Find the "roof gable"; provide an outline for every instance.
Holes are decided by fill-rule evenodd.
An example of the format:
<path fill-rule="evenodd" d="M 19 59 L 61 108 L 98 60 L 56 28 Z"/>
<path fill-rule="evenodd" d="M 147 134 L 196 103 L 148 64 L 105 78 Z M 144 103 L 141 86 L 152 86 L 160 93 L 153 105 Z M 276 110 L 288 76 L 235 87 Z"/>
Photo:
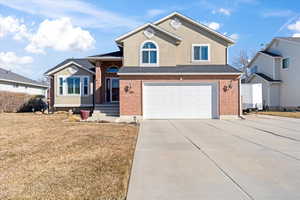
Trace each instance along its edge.
<path fill-rule="evenodd" d="M 104 60 L 114 61 L 118 61 L 122 60 L 123 56 L 123 50 L 121 49 L 122 50 L 107 53 L 95 55 L 87 57 L 87 59 L 92 61 L 93 60 L 101 60 L 106 61 Z"/>
<path fill-rule="evenodd" d="M 177 12 L 174 12 L 169 15 L 153 23 L 154 25 L 158 25 L 169 19 L 177 17 L 183 19 L 191 24 L 204 30 L 218 37 L 226 42 L 231 45 L 235 43 L 235 41 L 228 37 L 212 29 L 207 26 L 196 21 L 188 17 Z"/>
<path fill-rule="evenodd" d="M 147 23 L 137 28 L 132 31 L 125 34 L 119 37 L 115 40 L 118 44 L 121 44 L 123 40 L 141 31 L 141 30 L 145 30 L 149 27 L 166 35 L 173 39 L 177 42 L 179 43 L 182 39 L 178 36 L 173 33 L 169 32 L 166 30 L 162 28 L 151 23 Z"/>
<path fill-rule="evenodd" d="M 92 71 L 95 67 L 92 63 L 87 60 L 89 59 L 76 59 L 72 58 L 64 61 L 52 68 L 46 72 L 44 74 L 48 76 L 53 74 L 73 64 L 80 68 L 93 74 L 96 72 Z"/>

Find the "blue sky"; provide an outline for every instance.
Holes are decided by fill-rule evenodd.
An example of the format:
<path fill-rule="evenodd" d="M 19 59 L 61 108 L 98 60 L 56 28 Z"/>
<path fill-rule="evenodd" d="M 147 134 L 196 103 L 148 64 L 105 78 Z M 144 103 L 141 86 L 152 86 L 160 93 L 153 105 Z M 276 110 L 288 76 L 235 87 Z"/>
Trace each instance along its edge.
<path fill-rule="evenodd" d="M 123 34 L 144 23 L 154 21 L 172 12 L 177 11 L 211 27 L 222 33 L 234 38 L 237 42 L 229 51 L 229 63 L 242 49 L 252 53 L 258 50 L 276 36 L 300 36 L 300 3 L 295 0 L 286 1 L 282 0 L 193 0 L 186 1 L 182 0 L 157 0 L 147 1 L 133 0 L 129 1 L 121 0 L 117 1 L 81 0 L 0 0 L 0 67 L 5 68 L 38 80 L 46 70 L 69 57 L 82 57 L 117 50 L 114 39 Z"/>

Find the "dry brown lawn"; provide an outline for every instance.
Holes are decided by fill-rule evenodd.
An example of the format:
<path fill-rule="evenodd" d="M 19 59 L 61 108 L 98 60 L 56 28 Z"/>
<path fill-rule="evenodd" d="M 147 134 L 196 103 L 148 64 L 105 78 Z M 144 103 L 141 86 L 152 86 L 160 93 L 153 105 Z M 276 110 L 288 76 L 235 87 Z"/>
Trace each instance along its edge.
<path fill-rule="evenodd" d="M 300 112 L 279 112 L 268 111 L 264 112 L 257 112 L 257 114 L 268 115 L 276 116 L 285 117 L 296 118 L 300 118 Z"/>
<path fill-rule="evenodd" d="M 137 127 L 133 125 L 119 124 L 102 124 L 70 122 L 64 122 L 66 115 L 60 114 L 48 115 L 26 114 L 0 114 L 0 199 L 92 199 L 103 200 L 124 199 L 126 196 L 128 182 L 137 135 Z"/>

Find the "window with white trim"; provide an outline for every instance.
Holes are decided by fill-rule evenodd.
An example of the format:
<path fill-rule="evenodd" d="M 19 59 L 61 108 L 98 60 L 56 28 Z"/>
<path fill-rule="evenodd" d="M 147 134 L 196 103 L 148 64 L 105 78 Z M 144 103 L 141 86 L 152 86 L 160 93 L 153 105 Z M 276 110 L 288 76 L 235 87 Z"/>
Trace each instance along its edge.
<path fill-rule="evenodd" d="M 59 77 L 59 95 L 63 95 L 63 78 L 61 77 Z"/>
<path fill-rule="evenodd" d="M 200 44 L 198 45 L 199 44 L 194 44 L 192 47 L 192 53 L 193 59 L 191 60 L 196 61 L 209 61 L 209 45 Z"/>
<path fill-rule="evenodd" d="M 68 77 L 67 79 L 66 77 L 67 85 L 67 94 L 72 95 L 79 95 L 80 93 L 80 77 Z"/>
<path fill-rule="evenodd" d="M 290 62 L 290 58 L 285 58 L 283 59 L 282 60 L 282 69 L 288 69 L 289 67 Z"/>
<path fill-rule="evenodd" d="M 141 49 L 141 64 L 144 65 L 157 65 L 158 63 L 158 49 L 157 45 L 153 42 L 148 42 L 144 43 Z"/>
<path fill-rule="evenodd" d="M 88 77 L 84 77 L 83 80 L 83 91 L 84 95 L 88 95 L 89 91 L 88 93 L 89 88 L 88 85 L 89 85 L 89 81 Z"/>

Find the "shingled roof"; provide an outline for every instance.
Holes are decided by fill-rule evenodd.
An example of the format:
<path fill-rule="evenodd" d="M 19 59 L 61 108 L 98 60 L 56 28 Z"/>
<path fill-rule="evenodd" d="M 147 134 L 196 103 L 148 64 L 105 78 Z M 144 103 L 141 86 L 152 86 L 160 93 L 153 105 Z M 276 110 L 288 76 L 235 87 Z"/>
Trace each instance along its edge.
<path fill-rule="evenodd" d="M 179 65 L 175 66 L 170 66 L 150 67 L 138 67 L 140 66 L 132 67 L 122 67 L 117 74 L 122 75 L 130 74 L 134 75 L 145 74 L 145 75 L 150 74 L 200 74 L 241 74 L 241 72 L 235 68 L 229 65 Z"/>
<path fill-rule="evenodd" d="M 266 75 L 262 73 L 254 73 L 257 75 L 266 80 L 270 82 L 281 82 L 281 80 L 275 80 Z"/>
<path fill-rule="evenodd" d="M 96 55 L 92 56 L 88 56 L 91 57 L 123 57 L 123 51 L 115 51 L 113 52 L 112 52 L 101 54 Z"/>
<path fill-rule="evenodd" d="M 85 69 L 92 71 L 93 71 L 95 67 L 88 59 L 80 58 L 81 59 L 75 58 L 70 58 L 68 59 L 67 59 L 60 63 L 54 67 L 50 69 L 43 74 L 48 75 L 49 75 L 49 73 L 65 65 L 67 65 L 67 64 L 72 62 L 77 64 L 84 68 Z"/>
<path fill-rule="evenodd" d="M 49 86 L 45 84 L 40 82 L 35 81 L 31 79 L 27 78 L 23 76 L 10 71 L 6 70 L 2 68 L 0 68 L 0 80 L 10 82 L 18 83 L 27 85 L 31 85 L 41 87 L 47 88 Z"/>
<path fill-rule="evenodd" d="M 273 53 L 266 51 L 260 51 L 261 53 L 266 54 L 273 57 L 283 57 L 281 55 Z"/>

